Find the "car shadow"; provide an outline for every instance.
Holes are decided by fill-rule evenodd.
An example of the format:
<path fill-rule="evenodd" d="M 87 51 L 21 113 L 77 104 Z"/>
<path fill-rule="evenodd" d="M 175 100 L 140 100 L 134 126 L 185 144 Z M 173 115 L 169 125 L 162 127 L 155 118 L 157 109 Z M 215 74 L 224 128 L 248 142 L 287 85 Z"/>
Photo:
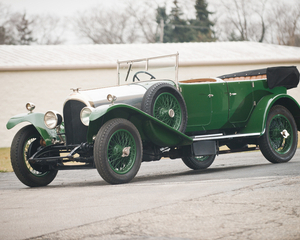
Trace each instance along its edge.
<path fill-rule="evenodd" d="M 138 176 L 134 178 L 131 182 L 126 184 L 136 184 L 148 182 L 151 183 L 151 182 L 155 183 L 165 180 L 169 182 L 178 182 L 174 178 L 178 179 L 178 177 L 191 176 L 200 176 L 196 179 L 191 179 L 185 180 L 189 182 L 195 181 L 218 180 L 227 179 L 242 178 L 253 177 L 253 171 L 244 172 L 240 170 L 259 169 L 266 165 L 271 167 L 275 164 L 267 163 L 261 164 L 247 165 L 227 166 L 217 166 L 202 170 L 190 170 L 177 172 L 173 173 L 144 175 Z M 61 180 L 55 184 L 54 183 L 45 187 L 50 188 L 58 188 L 69 187 L 67 188 L 76 187 L 85 187 L 112 186 L 103 180 L 99 174 L 99 180 L 86 180 L 81 182 L 77 180 L 73 182 L 67 182 L 71 179 L 65 182 Z M 233 175 L 227 174 L 234 171 L 240 171 L 240 173 Z M 215 173 L 222 173 L 222 177 L 218 174 Z M 180 179 L 180 181 L 184 182 L 184 179 Z M 262 176 L 263 176 L 263 171 L 261 172 Z"/>
<path fill-rule="evenodd" d="M 231 178 L 246 178 L 251 176 L 253 172 L 249 172 L 249 174 L 245 174 L 245 172 L 243 171 L 243 173 L 231 177 L 227 175 L 225 176 L 227 177 L 220 177 L 220 175 L 214 175 L 214 173 L 226 173 L 230 172 L 245 169 L 243 170 L 249 169 L 253 168 L 262 168 L 260 167 L 269 165 L 271 166 L 274 164 L 267 163 L 263 163 L 265 164 L 245 165 L 235 166 L 213 167 L 207 169 L 199 170 L 190 170 L 174 173 L 163 174 L 159 174 L 148 176 L 139 176 L 133 179 L 131 183 L 137 183 L 149 181 L 155 180 L 153 181 L 168 179 L 172 180 L 172 178 L 188 176 L 199 176 L 199 178 L 187 181 L 196 181 L 207 180 L 218 179 L 218 180 L 226 178 L 226 179 Z M 207 176 L 210 175 L 209 179 Z M 202 177 L 205 176 L 205 178 Z"/>

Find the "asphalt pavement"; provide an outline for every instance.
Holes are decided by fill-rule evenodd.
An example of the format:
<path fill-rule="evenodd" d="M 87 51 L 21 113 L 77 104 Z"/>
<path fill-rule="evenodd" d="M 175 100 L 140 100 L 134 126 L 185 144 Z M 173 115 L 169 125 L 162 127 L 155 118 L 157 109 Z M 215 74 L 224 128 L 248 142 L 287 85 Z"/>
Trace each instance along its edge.
<path fill-rule="evenodd" d="M 46 187 L 38 188 L 29 188 L 24 185 L 15 177 L 14 173 L 0 173 L 0 239 L 113 239 L 152 239 L 172 240 L 184 239 L 300 239 L 300 149 L 290 162 L 282 164 L 270 164 L 259 152 L 227 154 L 218 156 L 212 166 L 208 170 L 194 171 L 186 167 L 180 159 L 172 160 L 166 159 L 156 162 L 143 163 L 137 176 L 131 183 L 120 185 L 110 185 L 103 181 L 96 170 L 82 170 L 60 171 L 54 181 Z"/>

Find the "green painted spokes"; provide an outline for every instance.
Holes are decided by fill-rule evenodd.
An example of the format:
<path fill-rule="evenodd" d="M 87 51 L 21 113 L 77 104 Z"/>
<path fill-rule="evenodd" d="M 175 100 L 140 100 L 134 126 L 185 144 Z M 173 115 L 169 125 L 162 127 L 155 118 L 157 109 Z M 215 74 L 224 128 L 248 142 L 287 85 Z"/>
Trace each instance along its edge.
<path fill-rule="evenodd" d="M 135 162 L 136 156 L 136 146 L 135 141 L 133 137 L 129 131 L 122 129 L 117 131 L 111 136 L 111 137 L 108 144 L 108 161 L 110 166 L 113 170 L 114 171 L 119 174 L 124 174 L 130 171 L 130 170 L 133 166 Z"/>
<path fill-rule="evenodd" d="M 284 154 L 289 151 L 293 143 L 293 134 L 292 127 L 290 123 L 286 117 L 280 114 L 277 114 L 277 115 L 273 117 L 270 123 L 269 130 L 269 140 L 272 148 L 277 152 L 281 154 Z"/>
<path fill-rule="evenodd" d="M 28 160 L 31 155 L 30 152 L 32 152 L 32 148 L 34 144 L 34 142 L 38 139 L 34 138 L 30 138 L 25 142 L 23 151 L 23 155 L 26 166 L 31 173 L 31 174 L 38 177 L 43 176 L 47 174 L 47 172 L 40 172 L 34 169 L 30 164 Z"/>
<path fill-rule="evenodd" d="M 153 112 L 153 116 L 175 129 L 178 130 L 180 127 L 182 119 L 181 107 L 178 101 L 172 94 L 166 92 L 161 94 L 157 97 L 157 98 L 154 104 Z"/>

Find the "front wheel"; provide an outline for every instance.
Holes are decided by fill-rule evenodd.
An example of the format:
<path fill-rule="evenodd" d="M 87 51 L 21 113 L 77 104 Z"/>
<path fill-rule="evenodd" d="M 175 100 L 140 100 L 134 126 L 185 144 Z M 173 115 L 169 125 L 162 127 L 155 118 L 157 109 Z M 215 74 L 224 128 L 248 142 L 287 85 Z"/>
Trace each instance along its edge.
<path fill-rule="evenodd" d="M 268 116 L 267 120 L 265 133 L 259 139 L 259 143 L 260 149 L 265 158 L 269 161 L 273 163 L 278 163 L 287 162 L 292 159 L 296 151 L 297 147 L 298 136 L 297 131 L 297 127 L 294 119 L 291 113 L 283 106 L 279 105 L 272 107 Z"/>
<path fill-rule="evenodd" d="M 212 164 L 214 160 L 216 155 L 210 155 L 208 156 L 204 156 L 192 157 L 188 157 L 182 158 L 182 159 L 186 166 L 194 170 L 206 169 L 207 168 Z"/>
<path fill-rule="evenodd" d="M 28 125 L 19 130 L 15 136 L 12 143 L 11 148 L 11 161 L 13 169 L 16 175 L 21 182 L 26 185 L 30 187 L 38 187 L 47 185 L 53 181 L 57 174 L 57 170 L 51 170 L 46 166 L 42 166 L 37 164 L 33 164 L 29 163 L 28 159 L 35 153 L 40 146 L 40 142 L 41 138 L 39 134 L 33 125 Z"/>
<path fill-rule="evenodd" d="M 94 148 L 94 159 L 97 170 L 103 179 L 107 182 L 113 184 L 118 184 L 130 182 L 136 175 L 140 167 L 142 159 L 142 145 L 141 138 L 137 129 L 131 122 L 125 119 L 117 118 L 118 119 L 113 119 L 105 123 L 100 129 L 96 137 Z"/>

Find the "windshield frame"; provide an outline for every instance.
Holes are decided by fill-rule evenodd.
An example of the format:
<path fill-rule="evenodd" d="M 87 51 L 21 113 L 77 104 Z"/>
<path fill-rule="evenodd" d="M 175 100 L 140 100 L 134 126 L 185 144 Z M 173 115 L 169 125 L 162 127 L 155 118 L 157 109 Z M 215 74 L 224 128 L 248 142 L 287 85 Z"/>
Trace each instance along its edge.
<path fill-rule="evenodd" d="M 133 65 L 133 63 L 144 62 L 145 62 L 145 71 L 148 71 L 149 61 L 156 59 L 166 58 L 175 57 L 175 82 L 177 87 L 178 85 L 178 70 L 179 58 L 179 54 L 178 52 L 174 54 L 164 55 L 154 57 L 144 58 L 129 60 L 123 60 L 121 61 L 117 60 L 117 74 L 118 74 L 117 78 L 118 82 L 117 85 L 119 86 L 121 85 L 120 72 L 120 65 L 123 64 L 127 64 L 129 65 L 126 76 L 125 81 L 127 81 L 128 77 Z"/>

